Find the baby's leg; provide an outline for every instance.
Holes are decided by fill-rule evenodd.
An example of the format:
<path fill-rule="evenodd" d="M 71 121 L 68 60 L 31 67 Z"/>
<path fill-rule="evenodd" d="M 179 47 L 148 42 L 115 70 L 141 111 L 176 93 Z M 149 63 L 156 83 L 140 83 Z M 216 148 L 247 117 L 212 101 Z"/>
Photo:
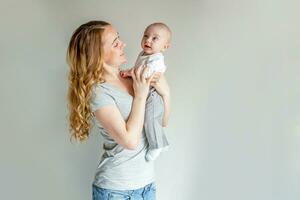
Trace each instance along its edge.
<path fill-rule="evenodd" d="M 160 148 L 158 149 L 149 149 L 147 152 L 145 157 L 147 161 L 152 161 L 156 160 L 156 159 L 160 154 L 162 151 L 162 149 Z"/>
<path fill-rule="evenodd" d="M 154 88 L 151 88 L 147 100 L 146 105 L 145 116 L 145 120 L 144 125 L 146 137 L 149 144 L 149 148 L 147 153 L 146 156 L 146 160 L 149 161 L 154 160 L 157 158 L 161 151 L 166 149 L 169 145 L 162 126 L 162 122 L 164 111 L 164 106 L 162 98 L 156 91 Z"/>

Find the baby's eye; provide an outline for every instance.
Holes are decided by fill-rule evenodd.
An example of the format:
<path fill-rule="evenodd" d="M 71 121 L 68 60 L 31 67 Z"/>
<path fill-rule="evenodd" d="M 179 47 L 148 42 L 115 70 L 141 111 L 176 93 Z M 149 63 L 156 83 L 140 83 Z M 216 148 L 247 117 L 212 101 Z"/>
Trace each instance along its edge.
<path fill-rule="evenodd" d="M 153 39 L 155 42 L 158 38 L 159 37 L 153 37 Z"/>
<path fill-rule="evenodd" d="M 115 42 L 114 47 L 118 47 L 119 43 L 117 42 Z"/>
<path fill-rule="evenodd" d="M 148 35 L 145 35 L 142 37 L 147 38 L 148 38 Z"/>

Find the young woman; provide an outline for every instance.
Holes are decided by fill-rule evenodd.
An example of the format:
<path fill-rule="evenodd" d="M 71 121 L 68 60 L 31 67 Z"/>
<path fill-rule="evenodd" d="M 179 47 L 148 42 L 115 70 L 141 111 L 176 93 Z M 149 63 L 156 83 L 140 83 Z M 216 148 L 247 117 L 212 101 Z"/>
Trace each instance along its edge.
<path fill-rule="evenodd" d="M 69 77 L 68 105 L 70 114 L 69 116 L 71 137 L 83 142 L 89 135 L 91 120 L 94 120 L 103 138 L 103 143 L 104 152 L 96 172 L 93 184 L 93 200 L 120 199 L 137 199 L 154 200 L 156 191 L 154 169 L 153 162 L 146 162 L 145 155 L 147 151 L 147 143 L 143 129 L 146 99 L 148 94 L 150 85 L 154 86 L 157 91 L 163 98 L 165 109 L 163 120 L 163 125 L 166 126 L 168 121 L 170 108 L 170 94 L 168 85 L 164 76 L 157 73 L 146 79 L 144 75 L 147 73 L 147 67 L 140 67 L 131 70 L 132 79 L 125 79 L 120 76 L 120 66 L 126 62 L 126 58 L 124 51 L 125 43 L 120 39 L 119 34 L 115 28 L 107 22 L 101 21 L 92 21 L 82 25 L 76 29 L 71 38 L 68 49 L 67 57 L 70 68 Z"/>

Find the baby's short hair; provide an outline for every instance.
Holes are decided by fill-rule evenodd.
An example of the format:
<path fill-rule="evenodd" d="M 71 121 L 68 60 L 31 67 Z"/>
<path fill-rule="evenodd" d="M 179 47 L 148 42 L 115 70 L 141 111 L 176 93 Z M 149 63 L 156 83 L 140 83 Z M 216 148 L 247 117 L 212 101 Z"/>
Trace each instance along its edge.
<path fill-rule="evenodd" d="M 171 29 L 164 23 L 160 22 L 157 22 L 153 23 L 147 26 L 148 27 L 144 30 L 146 30 L 151 27 L 156 26 L 154 27 L 159 27 L 163 29 L 167 32 L 168 37 L 167 39 L 168 43 L 170 43 L 172 34 Z"/>

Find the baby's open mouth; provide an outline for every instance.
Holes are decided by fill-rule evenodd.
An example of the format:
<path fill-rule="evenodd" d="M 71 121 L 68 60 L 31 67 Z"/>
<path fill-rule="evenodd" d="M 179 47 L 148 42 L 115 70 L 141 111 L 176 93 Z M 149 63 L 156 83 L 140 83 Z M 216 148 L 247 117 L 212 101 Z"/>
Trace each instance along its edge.
<path fill-rule="evenodd" d="M 152 47 L 148 45 L 144 45 L 145 48 L 150 48 Z"/>

